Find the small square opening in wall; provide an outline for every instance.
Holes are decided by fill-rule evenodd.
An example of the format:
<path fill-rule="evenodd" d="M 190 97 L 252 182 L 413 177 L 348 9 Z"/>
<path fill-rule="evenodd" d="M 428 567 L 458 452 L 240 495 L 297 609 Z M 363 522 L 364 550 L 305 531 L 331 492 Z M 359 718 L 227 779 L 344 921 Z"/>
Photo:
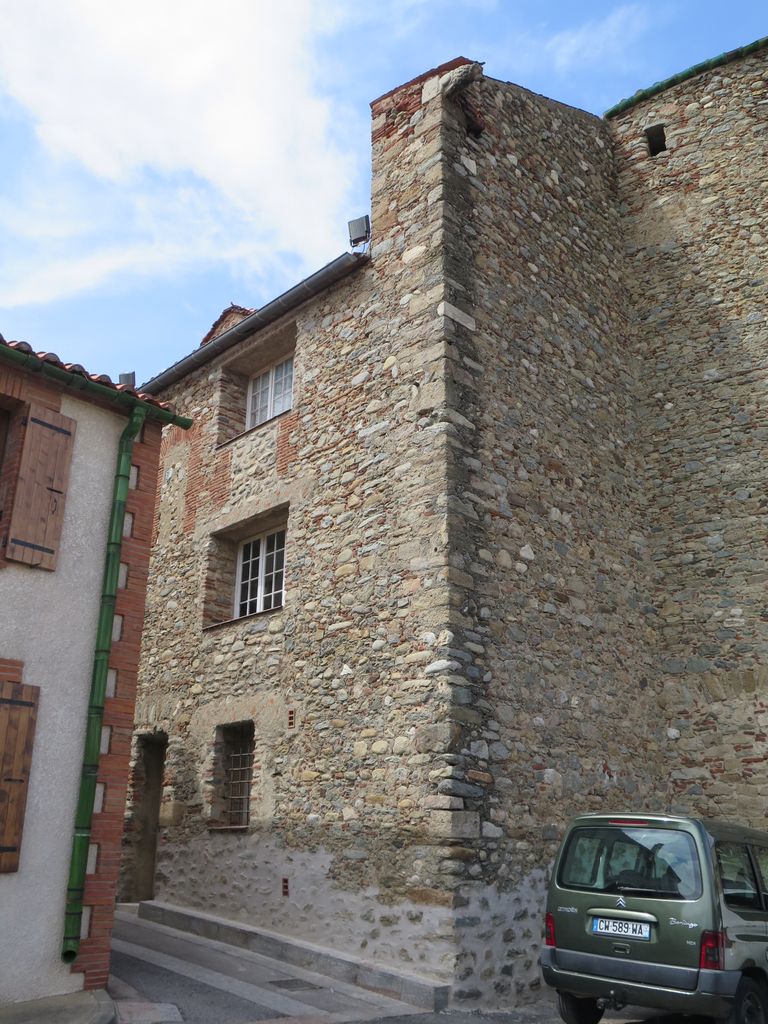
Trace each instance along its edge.
<path fill-rule="evenodd" d="M 92 910 L 91 906 L 84 906 L 82 911 L 80 935 L 80 939 L 84 940 L 88 938 L 90 933 L 91 918 Z"/>
<path fill-rule="evenodd" d="M 122 537 L 133 537 L 134 519 L 134 514 L 131 512 L 126 512 L 124 518 Z"/>
<path fill-rule="evenodd" d="M 129 475 L 129 489 L 135 489 L 138 487 L 139 477 L 139 469 L 138 465 L 132 464 L 130 468 Z"/>
<path fill-rule="evenodd" d="M 296 711 L 293 709 L 289 709 L 287 712 L 287 729 L 296 729 Z"/>
<path fill-rule="evenodd" d="M 117 614 L 113 615 L 112 635 L 112 642 L 119 642 L 122 638 L 123 632 L 124 616 Z"/>
<path fill-rule="evenodd" d="M 127 587 L 128 577 L 128 563 L 120 563 L 118 575 L 118 589 L 124 589 Z"/>
<path fill-rule="evenodd" d="M 666 138 L 664 125 L 659 124 L 646 128 L 644 131 L 650 155 L 655 156 L 662 152 L 667 150 Z"/>
<path fill-rule="evenodd" d="M 283 877 L 281 881 L 281 891 L 283 897 L 288 897 L 290 894 L 289 880 L 287 877 Z"/>
<path fill-rule="evenodd" d="M 95 789 L 93 813 L 98 814 L 103 812 L 106 792 L 106 787 L 104 783 L 97 783 Z"/>
<path fill-rule="evenodd" d="M 92 875 L 96 873 L 98 858 L 98 853 L 99 847 L 97 843 L 90 843 L 88 849 L 88 853 L 86 867 L 86 875 Z"/>

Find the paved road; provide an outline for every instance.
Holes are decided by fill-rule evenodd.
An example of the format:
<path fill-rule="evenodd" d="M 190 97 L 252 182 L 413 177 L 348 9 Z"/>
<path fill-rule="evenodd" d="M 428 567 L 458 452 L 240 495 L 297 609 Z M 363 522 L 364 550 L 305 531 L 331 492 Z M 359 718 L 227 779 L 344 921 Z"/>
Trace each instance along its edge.
<path fill-rule="evenodd" d="M 186 1024 L 207 1024 L 211 1021 L 225 1021 L 229 1024 L 249 1024 L 254 1021 L 274 1018 L 274 1011 L 172 971 L 122 953 L 114 952 L 111 973 L 124 984 L 120 991 L 124 998 L 116 1000 L 122 1016 L 154 1017 L 156 1021 L 182 1021 Z M 142 1014 L 138 1013 L 137 1002 L 150 1002 L 153 1008 L 142 1007 Z M 131 1003 L 131 1014 L 125 1013 Z M 128 993 L 126 985 L 133 990 Z"/>
<path fill-rule="evenodd" d="M 250 1024 L 279 1021 L 283 1024 L 496 1024 L 561 1024 L 551 993 L 545 991 L 540 1002 L 530 1007 L 490 1013 L 452 1011 L 436 1014 L 383 995 L 244 950 L 184 933 L 119 912 L 114 935 L 111 993 L 117 1004 L 119 1024 Z M 605 1016 L 604 1024 L 696 1024 L 695 1019 L 639 1013 L 635 1010 Z"/>
<path fill-rule="evenodd" d="M 347 1024 L 395 1017 L 409 1020 L 423 1011 L 391 997 L 317 974 L 252 952 L 184 933 L 119 912 L 114 930 L 112 974 L 110 993 L 117 1003 L 120 1024 L 179 1024 L 248 1024 L 252 1022 L 281 1020 L 286 1024 Z"/>

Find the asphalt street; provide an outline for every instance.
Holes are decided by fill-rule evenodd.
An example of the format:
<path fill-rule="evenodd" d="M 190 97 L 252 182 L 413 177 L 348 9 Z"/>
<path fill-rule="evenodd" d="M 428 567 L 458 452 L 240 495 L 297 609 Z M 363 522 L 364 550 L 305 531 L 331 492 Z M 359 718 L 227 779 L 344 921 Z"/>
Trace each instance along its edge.
<path fill-rule="evenodd" d="M 540 1000 L 527 1007 L 489 1012 L 445 1011 L 437 1014 L 402 1002 L 386 994 L 359 987 L 264 956 L 139 919 L 132 913 L 118 912 L 113 942 L 112 975 L 109 990 L 117 1008 L 118 1024 L 249 1024 L 279 1020 L 287 1024 L 503 1024 L 561 1024 L 551 992 L 543 989 Z M 694 1019 L 626 1011 L 606 1015 L 604 1024 L 696 1024 Z"/>

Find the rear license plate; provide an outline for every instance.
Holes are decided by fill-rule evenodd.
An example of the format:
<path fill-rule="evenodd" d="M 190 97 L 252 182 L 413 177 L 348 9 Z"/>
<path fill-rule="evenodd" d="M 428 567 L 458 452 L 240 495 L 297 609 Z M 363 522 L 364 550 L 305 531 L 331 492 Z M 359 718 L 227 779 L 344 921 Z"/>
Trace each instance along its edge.
<path fill-rule="evenodd" d="M 650 923 L 611 918 L 593 917 L 592 922 L 592 933 L 594 934 L 650 941 Z"/>

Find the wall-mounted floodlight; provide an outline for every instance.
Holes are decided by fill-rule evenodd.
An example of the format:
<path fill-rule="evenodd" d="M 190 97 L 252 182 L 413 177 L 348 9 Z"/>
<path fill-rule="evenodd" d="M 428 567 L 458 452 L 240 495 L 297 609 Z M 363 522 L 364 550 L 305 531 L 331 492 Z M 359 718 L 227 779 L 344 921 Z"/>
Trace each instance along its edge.
<path fill-rule="evenodd" d="M 366 244 L 371 240 L 370 217 L 366 215 L 348 222 L 349 238 L 352 249 L 357 246 Z"/>

